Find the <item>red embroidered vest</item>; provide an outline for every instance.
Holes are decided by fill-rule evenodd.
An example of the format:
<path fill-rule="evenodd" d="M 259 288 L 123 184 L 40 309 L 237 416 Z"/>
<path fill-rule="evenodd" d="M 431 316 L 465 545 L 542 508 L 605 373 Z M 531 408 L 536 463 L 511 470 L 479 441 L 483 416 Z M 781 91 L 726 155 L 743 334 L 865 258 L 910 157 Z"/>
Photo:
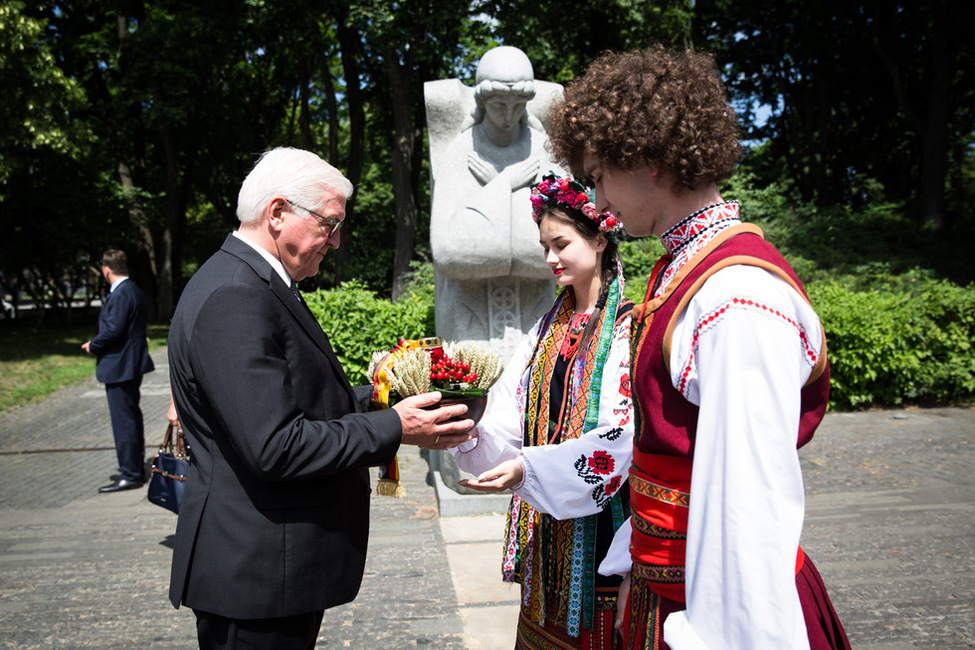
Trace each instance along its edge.
<path fill-rule="evenodd" d="M 632 361 L 631 382 L 636 414 L 636 440 L 630 478 L 633 533 L 631 547 L 634 563 L 634 575 L 647 579 L 651 589 L 672 600 L 683 602 L 684 563 L 691 470 L 699 409 L 674 388 L 669 372 L 670 342 L 676 319 L 704 281 L 720 269 L 737 264 L 758 266 L 778 275 L 808 300 L 800 281 L 785 259 L 762 238 L 761 230 L 749 223 L 725 229 L 684 265 L 658 297 L 652 297 L 654 283 L 666 266 L 666 260 L 660 261 L 651 278 L 646 302 L 633 311 Z M 801 394 L 801 413 L 796 447 L 801 447 L 811 439 L 826 410 L 829 390 L 829 376 L 825 346 Z M 800 548 L 797 569 L 803 558 Z"/>

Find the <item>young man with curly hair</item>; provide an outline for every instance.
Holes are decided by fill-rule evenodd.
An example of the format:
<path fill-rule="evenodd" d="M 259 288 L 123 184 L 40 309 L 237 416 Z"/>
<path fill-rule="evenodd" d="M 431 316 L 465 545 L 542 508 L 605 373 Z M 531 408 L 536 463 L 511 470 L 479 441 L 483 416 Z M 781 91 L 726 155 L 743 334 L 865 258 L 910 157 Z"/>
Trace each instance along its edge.
<path fill-rule="evenodd" d="M 619 624 L 628 648 L 848 648 L 848 641 L 816 569 L 799 545 L 804 515 L 804 490 L 797 449 L 810 440 L 827 407 L 829 376 L 823 327 L 793 270 L 756 227 L 740 222 L 738 203 L 723 201 L 717 184 L 731 176 L 741 155 L 737 122 L 711 56 L 701 53 L 670 54 L 659 46 L 645 51 L 603 55 L 566 88 L 564 102 L 554 110 L 549 131 L 556 158 L 595 183 L 596 210 L 613 212 L 632 236 L 657 235 L 668 251 L 655 265 L 644 301 L 633 312 L 631 382 L 637 416 L 634 458 L 630 473 L 632 518 L 617 536 L 600 572 L 623 575 Z"/>

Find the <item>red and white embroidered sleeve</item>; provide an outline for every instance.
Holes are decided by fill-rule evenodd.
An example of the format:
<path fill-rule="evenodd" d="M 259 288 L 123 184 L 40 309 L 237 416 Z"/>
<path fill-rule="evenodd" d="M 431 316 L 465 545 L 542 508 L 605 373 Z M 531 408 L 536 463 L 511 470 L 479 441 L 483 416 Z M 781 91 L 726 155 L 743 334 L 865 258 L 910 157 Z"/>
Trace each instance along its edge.
<path fill-rule="evenodd" d="M 595 427 L 578 438 L 553 445 L 522 449 L 522 457 L 525 468 L 525 481 L 515 492 L 538 510 L 565 519 L 591 515 L 602 510 L 626 479 L 632 457 L 633 435 L 632 403 L 629 392 L 629 336 L 630 322 L 627 317 L 617 326 L 611 348 L 606 360 L 600 391 L 598 418 Z"/>

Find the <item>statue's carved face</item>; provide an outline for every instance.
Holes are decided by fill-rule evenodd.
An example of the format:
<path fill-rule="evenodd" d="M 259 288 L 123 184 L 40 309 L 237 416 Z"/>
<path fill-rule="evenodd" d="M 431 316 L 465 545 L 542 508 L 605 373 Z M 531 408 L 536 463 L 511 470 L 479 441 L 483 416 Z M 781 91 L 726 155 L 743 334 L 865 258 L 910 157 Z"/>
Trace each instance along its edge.
<path fill-rule="evenodd" d="M 523 97 L 512 94 L 495 94 L 483 101 L 486 118 L 496 127 L 503 132 L 510 133 L 517 127 L 526 110 L 527 100 Z"/>

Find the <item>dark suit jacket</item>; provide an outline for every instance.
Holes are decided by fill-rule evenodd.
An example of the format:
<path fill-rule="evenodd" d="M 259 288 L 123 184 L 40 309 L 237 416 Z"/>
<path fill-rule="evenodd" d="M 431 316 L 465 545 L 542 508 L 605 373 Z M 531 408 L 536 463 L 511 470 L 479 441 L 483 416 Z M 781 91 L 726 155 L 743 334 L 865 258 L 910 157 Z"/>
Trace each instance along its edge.
<path fill-rule="evenodd" d="M 133 281 L 126 279 L 121 282 L 105 301 L 99 314 L 97 334 L 90 340 L 89 351 L 96 356 L 96 378 L 103 383 L 115 383 L 133 380 L 155 369 L 148 351 L 146 330 L 148 306 L 146 297 Z"/>
<path fill-rule="evenodd" d="M 366 554 L 370 491 L 368 467 L 391 462 L 402 436 L 400 420 L 393 410 L 365 413 L 317 321 L 263 258 L 245 243 L 229 235 L 222 247 L 194 275 L 181 296 L 168 337 L 171 383 L 179 416 L 191 448 L 191 461 L 176 530 L 170 589 L 172 604 L 239 619 L 280 617 L 315 611 L 351 601 L 359 591 Z"/>

